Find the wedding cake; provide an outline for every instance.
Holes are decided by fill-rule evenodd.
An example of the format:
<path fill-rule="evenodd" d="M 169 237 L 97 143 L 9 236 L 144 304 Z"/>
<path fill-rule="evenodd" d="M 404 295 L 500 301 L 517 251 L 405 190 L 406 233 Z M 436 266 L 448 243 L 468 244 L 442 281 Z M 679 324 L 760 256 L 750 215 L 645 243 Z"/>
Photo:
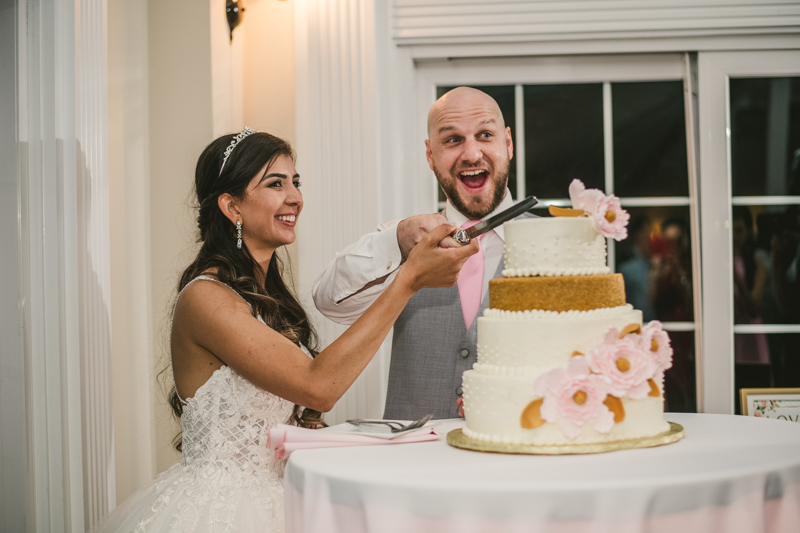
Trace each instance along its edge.
<path fill-rule="evenodd" d="M 672 355 L 669 338 L 659 322 L 642 323 L 642 313 L 626 303 L 622 274 L 611 274 L 606 264 L 606 237 L 624 240 L 629 216 L 620 206 L 618 198 L 587 188 L 577 179 L 569 186 L 573 209 L 550 208 L 553 218 L 533 218 L 505 223 L 505 269 L 502 277 L 489 283 L 490 306 L 478 320 L 477 363 L 463 375 L 463 394 L 466 423 L 463 433 L 468 438 L 489 443 L 513 445 L 554 446 L 606 443 L 651 437 L 671 430 L 663 416 L 663 372 L 671 367 Z"/>

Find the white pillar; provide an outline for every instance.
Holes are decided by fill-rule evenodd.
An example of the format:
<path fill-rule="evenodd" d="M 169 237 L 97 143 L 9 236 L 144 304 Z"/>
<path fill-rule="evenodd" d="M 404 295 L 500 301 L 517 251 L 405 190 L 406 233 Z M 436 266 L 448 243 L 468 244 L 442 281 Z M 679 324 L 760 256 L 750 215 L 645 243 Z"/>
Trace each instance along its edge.
<path fill-rule="evenodd" d="M 367 232 L 372 231 L 381 220 L 379 191 L 381 174 L 378 101 L 376 33 L 384 27 L 371 0 L 298 0 L 295 4 L 296 99 L 298 169 L 305 183 L 303 221 L 298 227 L 299 259 L 298 274 L 300 299 L 311 315 L 323 347 L 344 330 L 316 313 L 310 294 L 313 281 L 335 254 Z M 387 353 L 384 348 L 327 417 L 329 422 L 338 423 L 349 416 L 382 416 L 388 365 Z"/>

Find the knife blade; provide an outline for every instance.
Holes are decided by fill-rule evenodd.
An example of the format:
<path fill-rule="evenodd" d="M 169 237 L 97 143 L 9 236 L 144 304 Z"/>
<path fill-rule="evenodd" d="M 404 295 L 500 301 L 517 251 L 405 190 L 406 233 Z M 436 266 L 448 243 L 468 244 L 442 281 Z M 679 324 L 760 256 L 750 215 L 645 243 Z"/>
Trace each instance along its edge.
<path fill-rule="evenodd" d="M 529 210 L 538 203 L 538 199 L 534 196 L 530 196 L 511 207 L 501 212 L 486 220 L 480 222 L 467 229 L 461 229 L 457 230 L 453 237 L 458 242 L 463 245 L 469 244 L 470 240 L 479 236 L 491 230 L 505 222 L 514 218 Z"/>

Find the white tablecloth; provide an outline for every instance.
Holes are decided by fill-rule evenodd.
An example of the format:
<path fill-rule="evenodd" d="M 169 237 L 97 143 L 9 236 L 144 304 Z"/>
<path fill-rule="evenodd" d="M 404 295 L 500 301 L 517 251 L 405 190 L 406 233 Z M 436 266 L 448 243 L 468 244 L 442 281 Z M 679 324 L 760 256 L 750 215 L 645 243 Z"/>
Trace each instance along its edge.
<path fill-rule="evenodd" d="M 292 453 L 285 471 L 287 533 L 432 532 L 440 533 L 515 532 L 680 532 L 800 532 L 800 423 L 729 415 L 669 413 L 664 417 L 685 427 L 685 438 L 667 446 L 588 455 L 539 456 L 480 453 L 450 447 L 443 436 L 438 441 L 414 444 L 307 450 Z M 443 422 L 443 432 L 463 426 L 463 420 Z"/>

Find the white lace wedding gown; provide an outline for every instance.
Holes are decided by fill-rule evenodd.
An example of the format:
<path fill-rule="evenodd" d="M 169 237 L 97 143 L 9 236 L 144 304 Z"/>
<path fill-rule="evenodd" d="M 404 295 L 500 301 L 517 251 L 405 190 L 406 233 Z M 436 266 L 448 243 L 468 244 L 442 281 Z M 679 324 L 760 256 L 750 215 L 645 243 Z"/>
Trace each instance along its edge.
<path fill-rule="evenodd" d="M 151 484 L 135 493 L 114 510 L 100 526 L 96 533 L 194 532 L 225 533 L 279 533 L 284 531 L 284 505 L 283 472 L 285 461 L 277 461 L 267 446 L 268 430 L 277 424 L 287 422 L 293 409 L 292 403 L 257 387 L 227 366 L 222 366 L 185 403 L 181 419 L 183 446 L 182 459 L 157 477 Z M 199 277 L 213 282 L 212 278 Z"/>

